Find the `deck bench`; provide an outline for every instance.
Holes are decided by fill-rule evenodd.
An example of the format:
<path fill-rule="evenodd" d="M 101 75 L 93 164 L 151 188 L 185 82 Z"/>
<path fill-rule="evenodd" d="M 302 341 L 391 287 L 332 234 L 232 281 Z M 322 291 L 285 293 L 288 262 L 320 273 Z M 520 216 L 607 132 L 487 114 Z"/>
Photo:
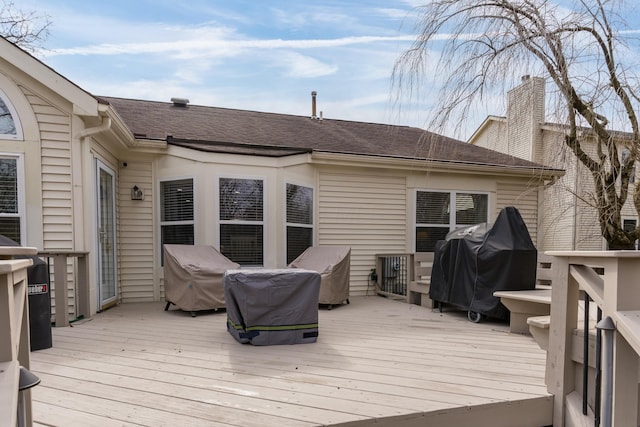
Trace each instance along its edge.
<path fill-rule="evenodd" d="M 501 302 L 506 308 L 510 310 L 510 332 L 525 334 L 530 334 L 529 324 L 527 322 L 528 318 L 538 316 L 547 316 L 550 314 L 551 298 L 551 261 L 552 257 L 539 253 L 537 261 L 536 280 L 536 288 L 532 290 L 498 291 L 494 292 L 494 296 L 500 298 Z"/>
<path fill-rule="evenodd" d="M 434 252 L 416 252 L 413 256 L 413 273 L 412 278 L 409 282 L 408 297 L 408 302 L 430 308 L 432 307 L 432 302 L 429 296 L 430 283 L 434 257 Z"/>
<path fill-rule="evenodd" d="M 516 333 L 529 334 L 529 328 L 527 321 L 528 317 L 549 315 L 551 303 L 551 291 L 550 287 L 537 287 L 533 290 L 509 291 L 498 291 L 494 292 L 494 296 L 499 297 L 502 304 L 506 306 L 510 311 L 510 332 Z"/>

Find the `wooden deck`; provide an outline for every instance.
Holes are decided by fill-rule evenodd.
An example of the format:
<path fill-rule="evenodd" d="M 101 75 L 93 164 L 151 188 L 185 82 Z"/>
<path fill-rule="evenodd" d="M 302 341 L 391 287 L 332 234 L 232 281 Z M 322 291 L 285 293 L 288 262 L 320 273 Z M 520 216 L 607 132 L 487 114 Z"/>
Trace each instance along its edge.
<path fill-rule="evenodd" d="M 61 426 L 261 426 L 415 426 L 543 426 L 551 424 L 553 400 L 544 386 L 545 355 L 531 337 L 508 333 L 508 324 L 488 321 L 477 324 L 466 321 L 466 312 L 439 311 L 375 296 L 351 298 L 351 304 L 319 312 L 320 336 L 315 344 L 261 347 L 238 344 L 225 330 L 225 311 L 192 316 L 179 310 L 163 311 L 163 303 L 125 304 L 106 311 L 81 324 L 53 329 L 53 348 L 31 353 L 32 369 L 43 381 L 32 390 L 34 425 Z"/>

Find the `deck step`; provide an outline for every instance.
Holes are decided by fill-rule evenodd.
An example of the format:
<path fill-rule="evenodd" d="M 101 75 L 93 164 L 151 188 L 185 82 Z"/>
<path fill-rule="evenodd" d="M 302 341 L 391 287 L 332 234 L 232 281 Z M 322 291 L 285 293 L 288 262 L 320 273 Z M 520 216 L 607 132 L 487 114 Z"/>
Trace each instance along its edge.
<path fill-rule="evenodd" d="M 526 334 L 530 333 L 527 319 L 535 316 L 544 316 L 550 314 L 551 298 L 551 287 L 541 287 L 533 290 L 505 291 L 500 291 L 494 292 L 494 296 L 500 298 L 501 303 L 510 310 L 510 332 L 517 333 Z"/>

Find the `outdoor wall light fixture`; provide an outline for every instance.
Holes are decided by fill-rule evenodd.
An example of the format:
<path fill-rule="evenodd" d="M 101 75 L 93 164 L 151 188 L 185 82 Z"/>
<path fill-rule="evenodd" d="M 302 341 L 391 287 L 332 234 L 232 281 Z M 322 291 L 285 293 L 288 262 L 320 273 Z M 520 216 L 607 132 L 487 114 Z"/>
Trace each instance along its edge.
<path fill-rule="evenodd" d="M 135 184 L 131 190 L 131 200 L 144 200 L 144 194 L 141 188 L 140 188 L 136 185 Z"/>

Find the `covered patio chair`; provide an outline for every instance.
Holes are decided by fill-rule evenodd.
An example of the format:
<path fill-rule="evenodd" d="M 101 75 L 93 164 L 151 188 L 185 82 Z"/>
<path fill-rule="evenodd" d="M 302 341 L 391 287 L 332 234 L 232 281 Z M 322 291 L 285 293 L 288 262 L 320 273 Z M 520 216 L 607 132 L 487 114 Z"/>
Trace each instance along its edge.
<path fill-rule="evenodd" d="M 340 304 L 349 303 L 350 252 L 351 248 L 347 246 L 315 246 L 308 248 L 293 261 L 289 265 L 290 268 L 299 268 L 306 269 L 318 272 L 321 276 L 321 282 L 319 298 L 319 304 L 326 304 L 330 310 L 334 304 Z"/>
<path fill-rule="evenodd" d="M 196 311 L 216 309 L 225 307 L 223 284 L 223 275 L 228 270 L 240 268 L 238 264 L 228 259 L 212 246 L 202 245 L 188 245 L 166 244 L 163 246 L 164 256 L 164 284 L 166 305 L 165 312 L 172 303 L 184 311 L 190 311 L 193 317 Z"/>

